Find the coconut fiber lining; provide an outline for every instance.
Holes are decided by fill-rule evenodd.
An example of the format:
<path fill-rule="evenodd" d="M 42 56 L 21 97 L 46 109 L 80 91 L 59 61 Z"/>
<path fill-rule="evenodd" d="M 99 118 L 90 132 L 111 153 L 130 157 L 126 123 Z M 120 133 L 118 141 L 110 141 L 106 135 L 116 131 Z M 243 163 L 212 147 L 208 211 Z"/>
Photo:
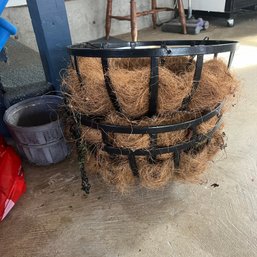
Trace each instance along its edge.
<path fill-rule="evenodd" d="M 145 58 L 138 59 L 132 58 L 126 58 L 124 59 L 115 59 L 111 61 L 110 68 L 108 72 L 112 83 L 113 90 L 116 95 L 122 111 L 124 115 L 131 119 L 139 118 L 143 115 L 147 114 L 149 106 L 150 61 Z M 81 81 L 73 68 L 68 69 L 67 73 L 63 80 L 63 84 L 69 94 L 69 105 L 72 110 L 80 112 L 87 115 L 105 115 L 111 111 L 113 111 L 113 107 L 104 84 L 104 78 L 100 58 L 79 58 L 78 61 L 80 69 Z M 191 91 L 192 87 L 195 63 L 191 63 L 189 58 L 185 57 L 179 57 L 167 58 L 164 59 L 164 64 L 159 66 L 159 87 L 157 109 L 157 114 L 160 115 L 176 112 L 181 106 L 183 99 L 188 96 Z M 204 63 L 200 83 L 189 105 L 189 110 L 194 111 L 200 111 L 213 108 L 220 102 L 234 95 L 237 89 L 238 83 L 234 76 L 229 72 L 224 61 L 214 59 Z M 179 64 L 176 70 L 175 63 L 177 60 Z"/>
<path fill-rule="evenodd" d="M 164 160 L 158 160 L 155 162 L 149 162 L 148 157 L 136 157 L 139 173 L 139 177 L 134 177 L 130 168 L 128 160 L 126 156 L 112 156 L 100 149 L 97 150 L 93 153 L 87 154 L 86 159 L 86 164 L 87 170 L 91 173 L 98 173 L 106 183 L 116 186 L 117 190 L 123 193 L 129 191 L 130 188 L 140 183 L 141 186 L 151 189 L 158 189 L 163 187 L 173 180 L 193 181 L 197 181 L 200 174 L 204 172 L 214 157 L 224 146 L 224 133 L 221 131 L 217 131 L 209 142 L 199 149 L 181 153 L 180 167 L 176 169 L 172 158 L 167 158 Z"/>
<path fill-rule="evenodd" d="M 196 62 L 190 57 L 167 57 L 159 59 L 159 76 L 157 104 L 157 114 L 152 117 L 147 117 L 149 109 L 149 83 L 151 79 L 150 58 L 123 58 L 109 59 L 109 69 L 105 75 L 109 75 L 112 90 L 116 96 L 122 112 L 116 112 L 106 89 L 103 70 L 100 58 L 77 58 L 80 69 L 80 77 L 71 66 L 63 80 L 68 97 L 68 105 L 72 111 L 99 118 L 103 124 L 131 126 L 154 126 L 176 124 L 198 118 L 212 110 L 221 102 L 228 103 L 236 94 L 238 87 L 238 82 L 235 77 L 227 68 L 225 63 L 217 58 L 204 62 L 200 81 L 196 90 L 192 93 Z M 206 169 L 213 158 L 224 145 L 223 135 L 221 131 L 216 132 L 205 145 L 199 148 L 181 152 L 179 169 L 174 166 L 173 153 L 158 155 L 154 161 L 150 163 L 148 157 L 137 156 L 138 177 L 134 176 L 130 167 L 127 156 L 111 155 L 102 150 L 104 145 L 101 131 L 87 126 L 81 126 L 81 136 L 88 145 L 95 146 L 93 151 L 89 150 L 86 159 L 86 169 L 94 173 L 98 173 L 106 182 L 115 186 L 120 192 L 126 192 L 133 186 L 139 183 L 144 187 L 152 189 L 161 188 L 173 180 L 194 180 Z M 120 148 L 127 148 L 133 151 L 140 149 L 151 149 L 152 145 L 150 134 L 136 134 L 108 133 L 107 137 L 112 146 Z M 192 138 L 193 134 L 191 127 L 181 130 L 157 134 L 156 146 L 161 147 L 172 146 L 186 142 Z M 207 134 L 218 122 L 220 116 L 215 116 L 196 127 L 196 134 Z M 182 109 L 183 100 L 191 96 L 186 109 Z"/>

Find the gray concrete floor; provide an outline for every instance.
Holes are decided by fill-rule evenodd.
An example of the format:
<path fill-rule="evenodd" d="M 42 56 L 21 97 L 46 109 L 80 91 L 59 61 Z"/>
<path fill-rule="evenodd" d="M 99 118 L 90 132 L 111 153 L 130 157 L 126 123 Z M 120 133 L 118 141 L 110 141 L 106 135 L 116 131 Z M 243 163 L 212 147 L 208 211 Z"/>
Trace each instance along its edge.
<path fill-rule="evenodd" d="M 257 257 L 257 105 L 257 28 L 256 23 L 257 13 L 249 17 L 243 17 L 237 20 L 237 25 L 233 28 L 221 27 L 217 25 L 211 26 L 210 30 L 197 36 L 187 36 L 176 34 L 168 34 L 148 29 L 140 32 L 140 40 L 156 39 L 201 38 L 207 35 L 213 39 L 240 39 L 241 45 L 235 57 L 234 70 L 242 82 L 242 90 L 238 105 L 226 116 L 226 129 L 228 140 L 228 147 L 225 153 L 219 155 L 213 165 L 203 177 L 203 183 L 197 184 L 174 183 L 163 190 L 155 192 L 139 189 L 127 196 L 121 196 L 103 184 L 99 179 L 91 178 L 92 190 L 90 196 L 84 196 L 80 189 L 80 181 L 77 162 L 74 155 L 64 162 L 57 165 L 45 168 L 25 164 L 27 191 L 8 216 L 0 225 L 0 257 L 41 257 L 45 256 L 74 257 L 86 256 L 91 257 L 137 257 L 153 257 L 157 256 L 170 257 Z M 214 182 L 220 185 L 216 188 L 210 187 Z M 126 39 L 128 35 L 120 37 Z"/>

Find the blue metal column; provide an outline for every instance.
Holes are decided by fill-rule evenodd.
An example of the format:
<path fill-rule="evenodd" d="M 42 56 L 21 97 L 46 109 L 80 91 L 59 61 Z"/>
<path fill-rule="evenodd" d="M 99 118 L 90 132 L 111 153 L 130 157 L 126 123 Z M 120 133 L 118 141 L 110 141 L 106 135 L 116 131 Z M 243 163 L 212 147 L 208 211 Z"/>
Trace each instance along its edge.
<path fill-rule="evenodd" d="M 54 87 L 56 91 L 60 91 L 60 72 L 65 68 L 66 68 L 69 61 L 69 57 L 65 47 L 71 44 L 71 39 L 67 16 L 64 0 L 27 0 L 29 11 L 39 50 L 45 74 L 47 81 L 51 83 Z"/>

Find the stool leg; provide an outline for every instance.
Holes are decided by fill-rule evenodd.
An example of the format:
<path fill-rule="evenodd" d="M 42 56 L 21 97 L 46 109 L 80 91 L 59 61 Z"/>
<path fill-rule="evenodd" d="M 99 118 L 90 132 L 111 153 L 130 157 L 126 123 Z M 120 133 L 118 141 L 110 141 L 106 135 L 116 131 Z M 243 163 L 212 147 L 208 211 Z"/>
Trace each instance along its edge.
<path fill-rule="evenodd" d="M 156 12 L 153 12 L 152 16 L 153 28 L 156 29 L 157 16 Z M 156 10 L 157 6 L 157 4 L 156 0 L 152 0 L 152 9 L 153 11 Z"/>
<path fill-rule="evenodd" d="M 112 0 L 107 0 L 106 16 L 106 22 L 105 26 L 106 32 L 106 40 L 109 40 L 109 38 L 111 27 L 111 23 L 112 7 Z"/>
<path fill-rule="evenodd" d="M 180 19 L 180 20 L 182 27 L 183 30 L 183 34 L 187 34 L 186 21 L 184 9 L 183 2 L 182 0 L 178 0 L 178 8 Z"/>
<path fill-rule="evenodd" d="M 136 8 L 136 2 L 135 0 L 131 0 L 130 4 L 131 10 L 130 9 L 131 16 L 130 14 L 131 18 L 131 31 L 132 41 L 137 41 L 137 25 Z"/>

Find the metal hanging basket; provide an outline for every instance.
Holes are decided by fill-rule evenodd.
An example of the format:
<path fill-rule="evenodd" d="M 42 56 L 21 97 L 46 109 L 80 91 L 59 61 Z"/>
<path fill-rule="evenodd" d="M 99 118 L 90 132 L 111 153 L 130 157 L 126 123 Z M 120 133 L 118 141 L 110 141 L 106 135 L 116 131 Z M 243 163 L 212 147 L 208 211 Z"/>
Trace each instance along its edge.
<path fill-rule="evenodd" d="M 138 170 L 136 156 L 148 156 L 149 162 L 155 162 L 158 155 L 169 153 L 173 153 L 173 159 L 176 168 L 179 168 L 181 152 L 189 151 L 209 142 L 216 131 L 220 126 L 222 117 L 221 110 L 224 103 L 219 103 L 214 109 L 208 110 L 199 118 L 175 124 L 155 126 L 125 126 L 104 124 L 102 117 L 92 117 L 84 115 L 80 113 L 75 113 L 79 120 L 78 124 L 101 130 L 104 146 L 103 150 L 112 156 L 121 155 L 127 156 L 130 167 L 134 175 L 138 177 Z M 112 82 L 108 72 L 110 58 L 139 58 L 146 57 L 150 58 L 149 107 L 147 117 L 154 117 L 157 112 L 158 86 L 159 82 L 159 71 L 160 59 L 164 57 L 191 56 L 191 60 L 195 59 L 195 68 L 192 86 L 190 95 L 184 98 L 180 111 L 186 111 L 191 99 L 198 87 L 201 77 L 204 60 L 204 55 L 213 55 L 213 58 L 217 58 L 219 53 L 229 53 L 228 66 L 230 68 L 237 45 L 237 41 L 220 41 L 204 39 L 200 40 L 187 41 L 183 40 L 177 41 L 158 41 L 136 42 L 112 43 L 85 43 L 74 45 L 67 48 L 69 52 L 73 66 L 76 71 L 79 81 L 83 82 L 78 61 L 78 57 L 90 57 L 101 58 L 101 61 L 105 84 L 109 97 L 116 112 L 121 114 L 122 110 L 117 97 L 115 93 L 112 89 Z M 149 149 L 142 149 L 132 150 L 128 148 L 122 148 L 113 146 L 108 136 L 109 133 L 136 134 L 149 134 L 151 144 Z M 159 133 L 184 130 L 188 129 L 193 132 L 190 139 L 183 143 L 166 147 L 159 147 L 157 144 L 157 137 Z M 213 128 L 204 135 L 197 133 L 197 126 L 213 118 L 214 116 L 218 117 L 217 122 Z M 84 166 L 82 165 L 81 169 L 83 180 L 83 188 L 87 193 L 90 187 L 84 171 Z M 79 132 L 77 136 L 79 139 Z"/>

